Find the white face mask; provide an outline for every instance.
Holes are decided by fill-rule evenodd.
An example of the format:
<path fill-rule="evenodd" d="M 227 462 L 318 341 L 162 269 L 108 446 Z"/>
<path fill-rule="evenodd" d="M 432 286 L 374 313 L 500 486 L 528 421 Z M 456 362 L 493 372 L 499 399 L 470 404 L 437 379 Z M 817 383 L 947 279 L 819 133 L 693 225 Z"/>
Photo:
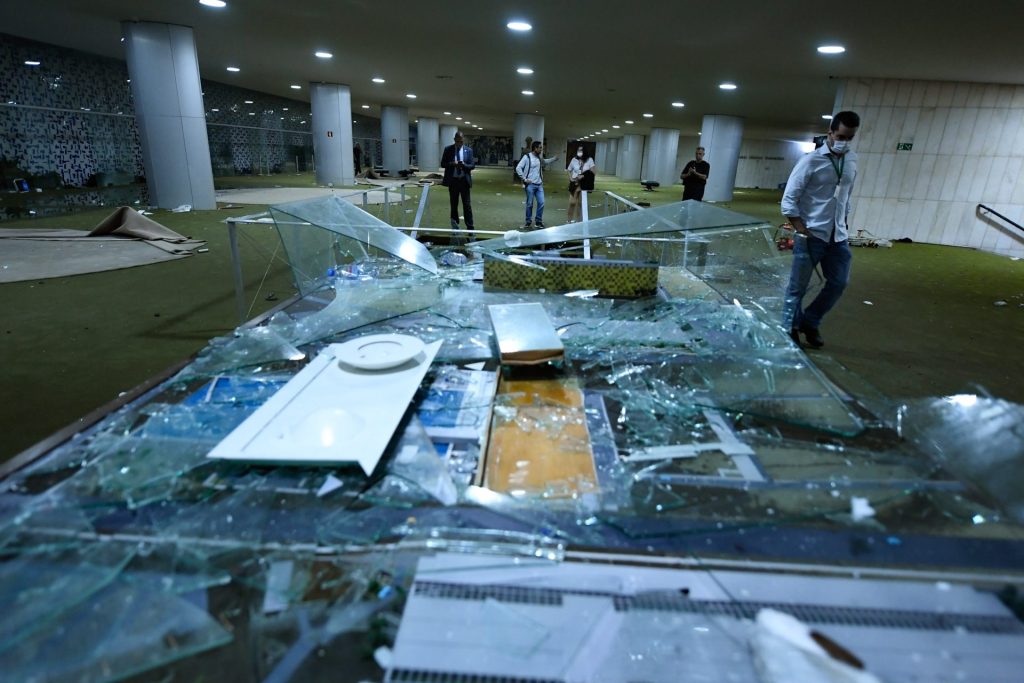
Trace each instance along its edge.
<path fill-rule="evenodd" d="M 578 151 L 577 153 L 577 157 L 580 158 L 581 158 L 585 155 L 584 154 L 582 151 Z"/>
<path fill-rule="evenodd" d="M 831 145 L 831 149 L 834 153 L 841 154 L 846 153 L 849 149 L 850 141 L 842 140 L 833 140 Z"/>

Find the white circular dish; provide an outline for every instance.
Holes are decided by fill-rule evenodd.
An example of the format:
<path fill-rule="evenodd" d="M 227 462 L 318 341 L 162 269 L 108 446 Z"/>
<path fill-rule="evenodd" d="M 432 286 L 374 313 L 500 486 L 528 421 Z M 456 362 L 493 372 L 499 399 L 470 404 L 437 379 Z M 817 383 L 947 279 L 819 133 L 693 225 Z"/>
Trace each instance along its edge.
<path fill-rule="evenodd" d="M 340 362 L 352 367 L 367 370 L 378 370 L 392 368 L 403 364 L 414 358 L 424 350 L 425 345 L 419 338 L 407 335 L 391 334 L 381 334 L 361 337 L 345 343 L 339 348 L 336 356 Z"/>

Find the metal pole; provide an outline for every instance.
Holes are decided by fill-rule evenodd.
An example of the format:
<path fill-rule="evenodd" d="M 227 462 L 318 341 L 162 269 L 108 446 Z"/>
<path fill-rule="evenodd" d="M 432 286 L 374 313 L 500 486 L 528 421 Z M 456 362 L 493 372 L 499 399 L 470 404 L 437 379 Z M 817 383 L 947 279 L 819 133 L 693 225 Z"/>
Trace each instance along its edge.
<path fill-rule="evenodd" d="M 389 188 L 385 186 L 384 191 L 384 221 L 389 223 Z"/>
<path fill-rule="evenodd" d="M 235 291 L 236 305 L 240 323 L 244 323 L 246 312 L 243 277 L 237 239 L 237 228 L 234 219 L 227 219 L 230 251 L 232 260 L 232 267 Z"/>
<path fill-rule="evenodd" d="M 411 237 L 415 239 L 418 233 L 416 229 L 419 227 L 427 204 L 429 199 L 429 185 L 423 185 L 422 188 L 420 200 L 413 224 L 414 229 L 411 234 Z"/>
<path fill-rule="evenodd" d="M 368 206 L 368 191 L 364 190 L 362 193 L 362 207 L 364 211 L 367 210 Z"/>
<path fill-rule="evenodd" d="M 583 233 L 585 238 L 583 242 L 583 258 L 587 260 L 591 259 L 591 248 L 590 239 L 586 237 L 589 233 L 589 212 L 588 191 L 581 190 Z"/>

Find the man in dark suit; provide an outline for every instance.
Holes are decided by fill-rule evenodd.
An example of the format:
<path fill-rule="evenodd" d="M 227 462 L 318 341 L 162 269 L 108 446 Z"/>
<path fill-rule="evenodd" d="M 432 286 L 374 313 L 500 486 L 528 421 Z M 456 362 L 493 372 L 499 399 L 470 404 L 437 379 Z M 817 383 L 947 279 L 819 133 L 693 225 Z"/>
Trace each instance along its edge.
<path fill-rule="evenodd" d="M 444 172 L 442 184 L 449 189 L 451 227 L 457 230 L 459 226 L 458 202 L 461 197 L 466 228 L 470 231 L 474 229 L 471 201 L 471 194 L 472 180 L 471 173 L 475 166 L 472 149 L 464 145 L 461 132 L 456 132 L 454 138 L 454 144 L 446 147 L 443 152 L 441 162 Z"/>

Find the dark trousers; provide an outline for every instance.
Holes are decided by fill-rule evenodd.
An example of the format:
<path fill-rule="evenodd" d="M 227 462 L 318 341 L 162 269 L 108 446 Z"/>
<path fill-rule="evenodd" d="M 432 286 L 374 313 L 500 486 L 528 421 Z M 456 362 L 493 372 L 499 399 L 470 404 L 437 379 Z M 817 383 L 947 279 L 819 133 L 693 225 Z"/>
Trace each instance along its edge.
<path fill-rule="evenodd" d="M 699 201 L 702 201 L 706 186 L 702 184 L 701 185 L 687 184 L 684 187 L 684 191 L 682 199 L 683 201 L 691 199 Z"/>
<path fill-rule="evenodd" d="M 459 224 L 459 214 L 458 207 L 459 199 L 461 198 L 466 227 L 471 230 L 474 228 L 473 217 L 471 203 L 471 189 L 466 178 L 452 178 L 449 182 L 448 188 L 450 201 L 450 212 L 451 226 L 456 229 Z"/>

